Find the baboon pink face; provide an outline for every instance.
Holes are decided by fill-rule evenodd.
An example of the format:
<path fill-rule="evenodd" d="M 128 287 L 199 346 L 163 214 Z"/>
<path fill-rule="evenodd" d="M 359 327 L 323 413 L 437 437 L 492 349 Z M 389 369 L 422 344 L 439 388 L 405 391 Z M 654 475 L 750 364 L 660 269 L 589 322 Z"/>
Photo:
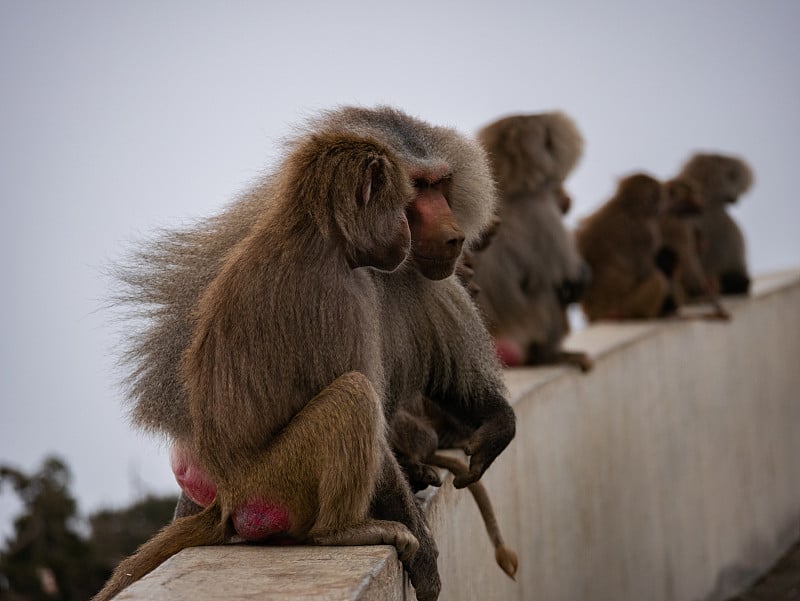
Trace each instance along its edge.
<path fill-rule="evenodd" d="M 462 249 L 465 236 L 456 221 L 448 201 L 450 181 L 448 175 L 435 178 L 427 177 L 414 178 L 413 183 L 416 194 L 407 211 L 408 220 L 411 233 L 412 257 L 419 271 L 427 278 L 433 280 L 444 279 L 453 273 Z"/>

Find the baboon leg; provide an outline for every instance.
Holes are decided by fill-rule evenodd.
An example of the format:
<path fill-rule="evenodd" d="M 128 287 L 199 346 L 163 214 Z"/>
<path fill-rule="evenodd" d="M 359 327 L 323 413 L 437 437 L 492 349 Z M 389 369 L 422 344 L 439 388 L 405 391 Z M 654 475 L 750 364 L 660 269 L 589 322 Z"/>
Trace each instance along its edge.
<path fill-rule="evenodd" d="M 593 361 L 586 352 L 567 351 L 561 350 L 557 352 L 555 359 L 557 363 L 562 363 L 574 366 L 578 368 L 583 372 L 589 372 L 594 366 Z"/>
<path fill-rule="evenodd" d="M 306 539 L 317 544 L 355 545 L 391 544 L 397 547 L 399 557 L 407 561 L 417 551 L 418 542 L 402 523 L 371 519 L 368 514 L 386 449 L 385 424 L 381 402 L 370 381 L 362 373 L 350 372 L 338 378 L 310 401 L 274 440 L 252 468 L 256 473 L 251 476 L 257 478 L 259 469 L 273 487 L 279 483 L 287 498 L 317 499 L 316 507 L 305 508 L 311 518 Z"/>
<path fill-rule="evenodd" d="M 376 518 L 396 521 L 407 525 L 419 543 L 419 548 L 412 560 L 403 563 L 415 588 L 418 601 L 428 601 L 437 599 L 441 588 L 441 583 L 437 567 L 438 549 L 426 522 L 422 509 L 409 489 L 402 472 L 391 451 L 387 449 L 385 453 L 381 471 L 371 509 L 371 514 Z"/>
<path fill-rule="evenodd" d="M 582 372 L 587 372 L 591 370 L 593 366 L 593 362 L 589 356 L 583 352 L 575 352 L 558 349 L 554 349 L 549 345 L 533 342 L 528 347 L 525 365 L 532 365 L 565 364 L 579 368 Z"/>
<path fill-rule="evenodd" d="M 439 445 L 439 439 L 435 430 L 426 420 L 410 413 L 404 409 L 398 409 L 392 419 L 389 441 L 399 464 L 406 476 L 413 491 L 421 490 L 429 486 L 441 486 L 441 481 L 438 472 L 435 468 L 424 463 L 423 458 L 435 452 Z"/>
<path fill-rule="evenodd" d="M 668 280 L 659 272 L 655 272 L 628 295 L 620 299 L 620 305 L 622 317 L 635 318 L 651 318 L 663 315 L 668 306 L 670 297 Z"/>
<path fill-rule="evenodd" d="M 409 562 L 418 551 L 419 544 L 417 540 L 406 526 L 396 521 L 382 520 L 369 518 L 360 524 L 329 532 L 317 530 L 310 535 L 310 540 L 316 544 L 327 545 L 357 546 L 362 545 L 391 545 L 395 547 L 399 558 L 404 564 Z"/>

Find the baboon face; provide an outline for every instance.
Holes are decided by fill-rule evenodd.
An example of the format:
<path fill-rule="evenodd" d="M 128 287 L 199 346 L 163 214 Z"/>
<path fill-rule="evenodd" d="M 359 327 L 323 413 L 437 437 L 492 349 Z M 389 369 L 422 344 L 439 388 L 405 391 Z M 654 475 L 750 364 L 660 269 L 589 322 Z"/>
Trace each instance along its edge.
<path fill-rule="evenodd" d="M 704 208 L 704 203 L 699 191 L 688 179 L 676 178 L 666 182 L 665 186 L 666 196 L 666 210 L 671 214 L 678 216 L 693 216 L 700 215 Z"/>
<path fill-rule="evenodd" d="M 454 271 L 461 252 L 465 236 L 452 213 L 449 200 L 450 190 L 450 177 L 446 174 L 438 177 L 420 177 L 413 180 L 415 196 L 408 209 L 407 213 L 411 232 L 413 261 L 422 275 L 431 280 L 439 280 L 450 276 Z"/>
<path fill-rule="evenodd" d="M 733 203 L 750 188 L 753 178 L 752 172 L 745 162 L 735 157 L 715 154 L 695 154 L 683 168 L 682 174 L 695 182 L 707 202 Z"/>

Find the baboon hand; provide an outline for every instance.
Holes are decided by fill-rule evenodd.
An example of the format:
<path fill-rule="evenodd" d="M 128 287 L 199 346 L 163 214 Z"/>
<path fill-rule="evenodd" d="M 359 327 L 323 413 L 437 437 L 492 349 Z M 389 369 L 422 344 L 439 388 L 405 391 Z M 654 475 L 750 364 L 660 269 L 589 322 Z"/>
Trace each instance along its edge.
<path fill-rule="evenodd" d="M 421 542 L 419 551 L 411 562 L 405 564 L 418 601 L 436 601 L 440 595 L 441 587 L 441 582 L 437 565 L 438 550 L 433 542 L 431 537 L 429 545 Z"/>
<path fill-rule="evenodd" d="M 479 480 L 498 455 L 503 451 L 515 435 L 515 416 L 510 406 L 506 405 L 504 410 L 495 415 L 492 419 L 483 423 L 472 435 L 463 449 L 466 454 L 470 456 L 469 472 L 455 476 L 454 483 L 455 488 L 463 488 Z"/>
<path fill-rule="evenodd" d="M 429 486 L 440 487 L 442 482 L 437 469 L 433 466 L 422 463 L 415 463 L 404 466 L 408 477 L 409 483 L 414 492 L 425 489 Z"/>

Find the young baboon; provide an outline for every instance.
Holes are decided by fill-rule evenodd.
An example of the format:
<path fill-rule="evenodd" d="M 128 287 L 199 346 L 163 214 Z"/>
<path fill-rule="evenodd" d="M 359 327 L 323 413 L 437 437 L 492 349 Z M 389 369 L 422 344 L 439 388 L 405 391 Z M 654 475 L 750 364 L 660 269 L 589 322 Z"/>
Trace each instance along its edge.
<path fill-rule="evenodd" d="M 371 518 L 368 511 L 384 465 L 390 457 L 382 408 L 384 383 L 376 289 L 367 268 L 393 269 L 406 259 L 411 243 L 406 207 L 414 194 L 406 173 L 392 150 L 369 136 L 322 131 L 299 138 L 275 177 L 258 188 L 233 213 L 256 209 L 243 237 L 222 256 L 216 272 L 190 311 L 191 328 L 183 355 L 174 357 L 188 410 L 180 420 L 162 419 L 164 414 L 181 407 L 160 407 L 156 415 L 137 405 L 139 423 L 172 436 L 177 446 L 198 460 L 217 487 L 214 500 L 203 512 L 174 521 L 119 565 L 97 599 L 108 599 L 184 547 L 222 543 L 233 527 L 245 538 L 264 539 L 274 535 L 321 544 L 394 544 L 403 562 L 411 562 L 419 542 L 402 523 Z M 439 590 L 420 590 L 424 597 L 434 599 Z M 264 517 L 258 524 L 250 519 L 255 513 Z M 189 236 L 206 234 L 202 226 Z M 153 275 L 159 282 L 171 274 Z M 166 239 L 161 248 L 178 241 Z"/>
<path fill-rule="evenodd" d="M 461 424 L 428 399 L 420 395 L 414 403 L 407 403 L 396 412 L 391 422 L 389 440 L 414 489 L 418 490 L 430 485 L 440 486 L 441 481 L 431 466 L 447 469 L 457 478 L 467 471 L 467 466 L 458 459 L 437 451 L 442 448 L 455 448 L 463 445 L 463 441 L 469 434 Z M 504 542 L 488 493 L 482 482 L 478 481 L 467 486 L 481 513 L 488 535 L 495 549 L 495 560 L 507 575 L 514 580 L 518 565 L 517 553 Z M 426 474 L 427 469 L 434 473 Z"/>
<path fill-rule="evenodd" d="M 434 127 L 389 108 L 368 109 L 344 108 L 324 114 L 307 127 L 311 138 L 322 134 L 373 139 L 394 155 L 411 190 L 406 208 L 411 234 L 412 255 L 392 274 L 367 269 L 377 295 L 366 294 L 354 307 L 377 309 L 381 330 L 366 337 L 379 345 L 380 395 L 387 418 L 408 398 L 424 390 L 460 417 L 470 433 L 465 449 L 471 455 L 470 468 L 455 484 L 465 487 L 477 480 L 514 435 L 514 414 L 505 399 L 503 383 L 484 328 L 466 292 L 450 277 L 464 241 L 476 240 L 491 219 L 493 188 L 481 149 L 452 130 Z M 138 306 L 153 306 L 153 325 L 134 340 L 129 357 L 135 367 L 130 383 L 134 419 L 143 427 L 170 435 L 178 443 L 173 466 L 185 492 L 176 510 L 176 519 L 194 514 L 226 485 L 198 454 L 181 443 L 191 430 L 190 405 L 183 373 L 174 365 L 198 347 L 193 308 L 211 293 L 228 260 L 276 198 L 256 191 L 232 206 L 226 213 L 191 231 L 171 232 L 138 257 L 141 265 L 121 274 L 133 290 L 127 299 Z M 436 546 L 392 455 L 383 456 L 370 513 L 375 517 L 406 523 L 420 544 L 419 552 L 406 565 L 419 599 L 436 599 L 440 587 L 436 565 Z M 271 331 L 272 324 L 257 324 L 271 345 L 283 345 L 284 352 L 271 358 L 279 367 L 291 366 L 298 383 L 309 387 L 304 344 L 312 345 L 317 353 L 328 353 L 312 322 L 304 321 L 296 334 L 290 325 Z M 315 306 L 326 316 L 325 328 L 356 328 L 340 318 L 339 295 L 332 289 L 316 292 L 323 297 Z M 235 524 L 240 528 L 271 513 L 252 505 L 239 510 L 245 516 Z M 347 216 L 332 215 L 328 231 L 348 230 Z M 244 307 L 257 312 L 261 306 L 253 285 Z M 353 189 L 359 180 L 354 174 L 350 185 L 340 180 L 336 189 Z M 357 465 L 345 458 L 336 464 L 351 470 Z M 315 278 L 315 261 L 307 263 L 308 277 Z M 222 436 L 238 437 L 235 424 L 227 423 L 232 429 Z M 270 252 L 281 253 L 280 239 L 275 239 Z M 346 336 L 330 349 L 349 343 Z M 247 381 L 257 392 L 263 384 Z M 222 289 L 217 302 L 226 302 Z M 250 415 L 260 424 L 264 417 Z"/>
<path fill-rule="evenodd" d="M 702 264 L 713 291 L 725 294 L 745 294 L 749 292 L 750 278 L 746 261 L 745 239 L 739 227 L 726 210 L 728 205 L 736 202 L 740 196 L 749 190 L 753 177 L 750 167 L 741 159 L 730 156 L 698 153 L 691 157 L 683 167 L 679 176 L 690 180 L 697 186 L 705 205 L 699 224 L 702 248 L 701 257 Z"/>
<path fill-rule="evenodd" d="M 591 368 L 591 361 L 585 353 L 563 351 L 561 344 L 569 329 L 565 311 L 567 305 L 578 300 L 590 278 L 590 270 L 577 251 L 574 241 L 564 225 L 562 215 L 570 209 L 570 199 L 562 185 L 582 154 L 583 140 L 573 121 L 563 113 L 553 112 L 534 115 L 516 115 L 503 118 L 483 127 L 477 137 L 488 153 L 500 194 L 498 214 L 501 224 L 489 247 L 475 255 L 473 262 L 474 280 L 480 290 L 477 300 L 496 342 L 498 353 L 507 365 L 557 363 L 571 363 L 585 371 Z"/>
<path fill-rule="evenodd" d="M 670 279 L 677 265 L 677 258 L 674 252 L 662 248 L 658 218 L 666 203 L 666 194 L 661 182 L 646 174 L 638 173 L 621 179 L 614 196 L 593 213 L 580 222 L 576 232 L 578 249 L 592 269 L 592 279 L 581 301 L 583 310 L 589 320 L 650 318 L 666 315 L 675 312 L 676 304 Z"/>
<path fill-rule="evenodd" d="M 704 210 L 704 204 L 699 192 L 691 181 L 679 177 L 665 182 L 666 196 L 665 209 L 659 217 L 659 222 L 662 247 L 669 249 L 676 255 L 677 265 L 672 277 L 672 283 L 676 305 L 681 306 L 691 302 L 707 302 L 713 306 L 713 312 L 702 317 L 725 319 L 730 317 L 706 278 L 701 262 L 699 243 L 698 221 Z"/>

